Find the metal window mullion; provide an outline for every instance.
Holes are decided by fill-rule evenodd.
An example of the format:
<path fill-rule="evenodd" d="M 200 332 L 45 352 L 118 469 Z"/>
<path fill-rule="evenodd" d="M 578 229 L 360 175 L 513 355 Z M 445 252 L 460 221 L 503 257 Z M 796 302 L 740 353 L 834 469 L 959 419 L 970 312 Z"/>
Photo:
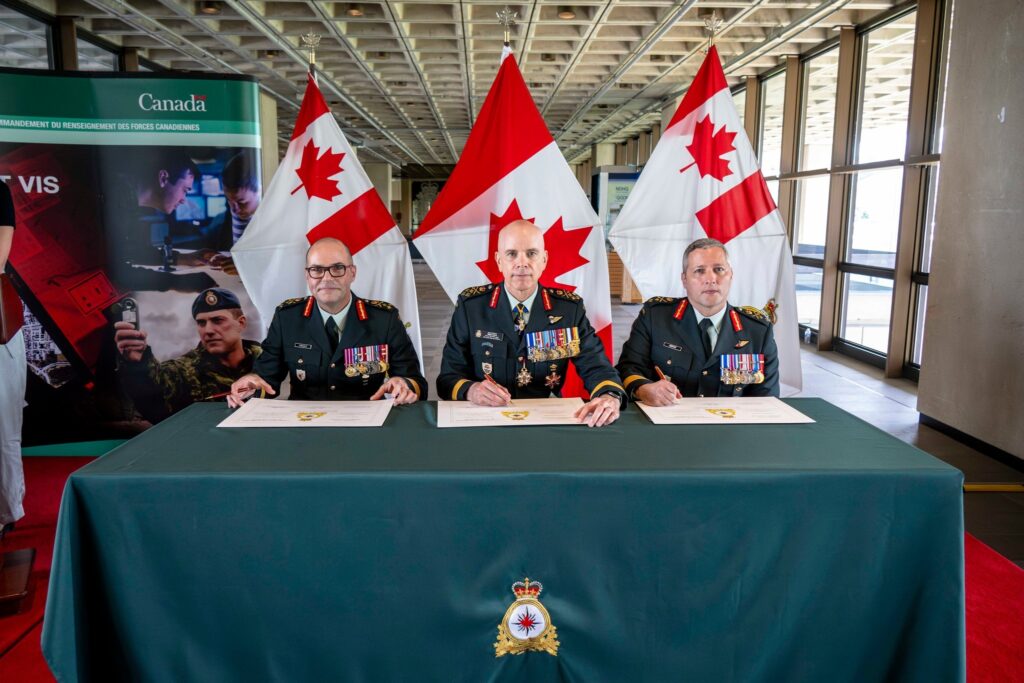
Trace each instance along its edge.
<path fill-rule="evenodd" d="M 913 332 L 915 324 L 913 275 L 917 257 L 923 219 L 927 211 L 927 167 L 918 165 L 904 167 L 903 190 L 898 229 L 888 350 L 885 372 L 887 377 L 900 377 L 912 351 Z M 931 152 L 932 128 L 938 92 L 937 81 L 941 70 L 939 62 L 943 17 L 943 0 L 919 0 L 917 7 L 913 61 L 908 112 L 907 141 L 904 158 L 922 157 Z"/>
<path fill-rule="evenodd" d="M 847 175 L 834 173 L 830 175 L 828 210 L 824 250 L 818 344 L 818 350 L 832 350 L 837 329 L 839 292 L 841 286 L 838 268 L 844 219 L 847 213 L 849 179 Z M 831 168 L 843 167 L 849 163 L 852 137 L 853 112 L 855 101 L 857 54 L 857 36 L 854 27 L 844 27 L 840 29 L 837 71 L 836 103 L 834 123 Z"/>

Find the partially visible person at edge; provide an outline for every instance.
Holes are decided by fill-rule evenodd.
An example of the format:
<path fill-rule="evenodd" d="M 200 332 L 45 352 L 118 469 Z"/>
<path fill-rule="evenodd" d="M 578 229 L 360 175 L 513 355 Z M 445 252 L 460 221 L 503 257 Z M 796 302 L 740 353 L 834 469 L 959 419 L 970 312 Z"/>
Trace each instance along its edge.
<path fill-rule="evenodd" d="M 27 380 L 27 364 L 23 332 L 19 330 L 6 344 L 0 344 L 0 537 L 13 528 L 15 522 L 24 516 L 23 502 L 25 493 L 25 484 L 21 453 L 21 442 L 24 400 Z M 9 187 L 0 179 L 0 273 L 4 273 L 12 246 L 15 228 L 15 214 L 12 196 Z"/>

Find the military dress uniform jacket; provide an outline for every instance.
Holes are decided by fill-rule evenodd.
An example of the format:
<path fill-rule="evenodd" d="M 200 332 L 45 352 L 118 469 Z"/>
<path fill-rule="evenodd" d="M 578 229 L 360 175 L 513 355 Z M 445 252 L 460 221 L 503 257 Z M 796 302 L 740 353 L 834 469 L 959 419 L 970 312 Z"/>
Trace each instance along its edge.
<path fill-rule="evenodd" d="M 694 311 L 686 298 L 655 297 L 645 302 L 624 345 L 616 367 L 630 396 L 640 387 L 658 379 L 654 366 L 658 366 L 685 397 L 754 396 L 779 396 L 778 354 L 771 323 L 761 311 L 749 307 L 737 308 L 728 304 L 716 345 L 710 358 L 706 357 L 701 334 Z M 764 354 L 764 382 L 757 384 L 731 385 L 720 382 L 720 358 L 729 354 Z"/>
<path fill-rule="evenodd" d="M 195 402 L 210 400 L 211 396 L 229 391 L 233 382 L 252 371 L 256 360 L 261 355 L 261 347 L 256 341 L 243 340 L 244 358 L 237 368 L 231 368 L 222 364 L 218 356 L 208 353 L 201 344 L 181 357 L 163 362 L 158 361 L 148 346 L 139 362 L 130 362 L 118 359 L 118 374 L 123 387 L 142 417 L 154 424 L 163 420 Z"/>
<path fill-rule="evenodd" d="M 402 377 L 421 400 L 427 398 L 427 384 L 421 372 L 417 355 L 397 309 L 387 302 L 360 299 L 354 293 L 337 350 L 332 354 L 323 319 L 313 297 L 290 299 L 277 306 L 266 338 L 262 343 L 263 351 L 253 370 L 278 392 L 285 375 L 290 376 L 291 400 L 368 400 L 389 377 Z M 387 371 L 381 371 L 370 366 L 366 372 L 346 371 L 345 350 L 379 352 L 385 344 L 387 348 Z"/>
<path fill-rule="evenodd" d="M 558 331 L 576 328 L 580 348 L 571 360 L 585 387 L 592 397 L 611 392 L 618 393 L 625 403 L 625 392 L 600 340 L 588 320 L 581 296 L 559 289 L 540 288 L 522 336 L 516 329 L 508 299 L 503 286 L 491 284 L 467 289 L 458 298 L 445 345 L 437 385 L 439 397 L 446 400 L 466 400 L 471 383 L 484 380 L 485 365 L 496 382 L 508 389 L 513 398 L 546 398 L 560 394 L 570 360 L 567 354 L 560 358 L 533 361 L 529 360 L 527 337 L 532 333 L 549 331 L 556 337 Z M 524 365 L 530 374 L 529 383 L 521 387 L 516 379 Z"/>

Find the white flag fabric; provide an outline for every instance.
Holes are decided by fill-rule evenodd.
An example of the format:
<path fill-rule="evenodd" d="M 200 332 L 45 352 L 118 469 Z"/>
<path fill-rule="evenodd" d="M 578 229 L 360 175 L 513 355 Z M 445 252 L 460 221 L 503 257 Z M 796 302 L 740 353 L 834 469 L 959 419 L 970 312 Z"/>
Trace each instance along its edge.
<path fill-rule="evenodd" d="M 542 285 L 573 291 L 583 297 L 589 319 L 611 359 L 612 328 L 607 256 L 602 225 L 533 102 L 514 58 L 507 51 L 455 169 L 414 236 L 414 242 L 453 302 L 464 288 L 503 280 L 494 259 L 499 229 L 522 217 L 534 223 L 543 231 L 550 260 L 541 278 Z M 583 395 L 583 386 L 571 368 L 562 391 L 563 397 Z"/>
<path fill-rule="evenodd" d="M 686 296 L 680 277 L 684 249 L 694 240 L 709 236 L 726 244 L 734 274 L 729 300 L 736 305 L 754 305 L 776 315 L 774 331 L 779 353 L 782 393 L 789 396 L 802 388 L 795 289 L 792 256 L 786 231 L 734 106 L 716 48 L 712 47 L 610 230 L 609 237 L 643 296 Z"/>
<path fill-rule="evenodd" d="M 329 109 L 311 74 L 291 140 L 282 162 L 275 173 L 252 220 L 231 252 L 246 290 L 268 326 L 277 305 L 288 298 L 309 295 L 304 275 L 305 254 L 310 244 L 323 237 L 337 237 L 351 249 L 358 272 L 352 290 L 361 297 L 386 301 L 397 307 L 423 366 L 419 317 L 413 271 L 408 244 L 369 179 Z"/>

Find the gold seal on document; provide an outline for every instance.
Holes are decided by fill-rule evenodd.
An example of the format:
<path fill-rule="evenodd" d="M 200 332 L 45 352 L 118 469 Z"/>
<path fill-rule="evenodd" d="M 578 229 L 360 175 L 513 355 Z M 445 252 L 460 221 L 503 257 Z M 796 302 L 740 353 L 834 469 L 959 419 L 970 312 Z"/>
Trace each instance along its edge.
<path fill-rule="evenodd" d="M 543 589 L 542 583 L 526 579 L 513 583 L 512 590 L 516 598 L 508 608 L 498 627 L 498 637 L 494 645 L 496 658 L 509 654 L 521 654 L 528 651 L 546 652 L 551 655 L 557 656 L 560 644 L 557 638 L 556 628 L 551 622 L 549 613 L 537 598 Z"/>
<path fill-rule="evenodd" d="M 309 422 L 316 419 L 324 416 L 327 412 L 298 412 L 297 415 L 298 420 L 302 422 Z"/>
<path fill-rule="evenodd" d="M 506 411 L 501 411 L 502 415 L 507 418 L 514 421 L 522 421 L 526 419 L 529 415 L 529 411 L 523 410 L 510 410 Z"/>
<path fill-rule="evenodd" d="M 705 410 L 713 415 L 715 415 L 727 419 L 736 418 L 736 409 L 727 409 L 723 408 L 713 409 L 709 408 Z"/>

